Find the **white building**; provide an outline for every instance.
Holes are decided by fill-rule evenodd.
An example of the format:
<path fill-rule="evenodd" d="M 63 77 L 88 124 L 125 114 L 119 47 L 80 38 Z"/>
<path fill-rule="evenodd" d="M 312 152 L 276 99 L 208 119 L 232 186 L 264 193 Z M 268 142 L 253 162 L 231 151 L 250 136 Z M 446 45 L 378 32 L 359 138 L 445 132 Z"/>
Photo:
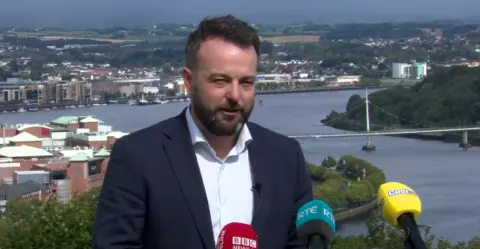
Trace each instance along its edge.
<path fill-rule="evenodd" d="M 392 78 L 404 79 L 411 78 L 421 79 L 427 76 L 427 63 L 423 62 L 418 63 L 414 62 L 413 64 L 405 63 L 393 63 L 392 66 Z"/>
<path fill-rule="evenodd" d="M 412 65 L 407 63 L 393 63 L 392 68 L 392 78 L 398 78 L 402 79 L 409 78 L 412 76 Z"/>
<path fill-rule="evenodd" d="M 290 74 L 257 74 L 256 77 L 256 83 L 287 83 L 292 80 L 292 75 Z"/>
<path fill-rule="evenodd" d="M 328 84 L 326 84 L 330 87 L 349 86 L 353 86 L 357 84 L 361 79 L 362 76 L 356 75 L 343 75 L 345 76 L 340 76 L 332 78 L 333 79 L 328 79 Z"/>
<path fill-rule="evenodd" d="M 146 94 L 150 93 L 151 94 L 158 94 L 159 90 L 159 88 L 155 86 L 143 86 L 142 92 Z"/>
<path fill-rule="evenodd" d="M 419 79 L 423 78 L 427 76 L 427 63 L 423 62 L 419 63 L 415 63 L 413 64 L 414 72 L 414 76 L 418 79 Z"/>

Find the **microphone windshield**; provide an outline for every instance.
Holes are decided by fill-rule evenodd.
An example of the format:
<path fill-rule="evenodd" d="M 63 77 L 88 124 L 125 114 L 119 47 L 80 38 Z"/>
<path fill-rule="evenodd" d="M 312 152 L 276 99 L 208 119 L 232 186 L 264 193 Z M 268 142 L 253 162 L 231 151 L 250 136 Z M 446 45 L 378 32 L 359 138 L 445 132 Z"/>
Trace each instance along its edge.
<path fill-rule="evenodd" d="M 323 201 L 319 200 L 314 200 L 305 204 L 298 210 L 296 222 L 297 233 L 299 237 L 305 241 L 307 241 L 310 236 L 316 234 L 323 236 L 326 244 L 330 244 L 333 240 L 335 231 L 335 219 L 333 211 L 330 206 Z"/>
<path fill-rule="evenodd" d="M 216 249 L 257 249 L 257 236 L 252 226 L 243 223 L 233 222 L 224 226 L 219 235 L 217 243 Z"/>
<path fill-rule="evenodd" d="M 402 228 L 398 222 L 398 219 L 402 214 L 411 213 L 415 221 L 418 222 L 418 218 L 420 217 L 422 209 L 421 201 L 418 195 L 409 187 L 401 183 L 397 182 L 389 182 L 381 185 L 379 189 L 377 198 L 377 202 L 382 212 L 383 218 L 390 224 L 395 227 L 400 229 Z"/>

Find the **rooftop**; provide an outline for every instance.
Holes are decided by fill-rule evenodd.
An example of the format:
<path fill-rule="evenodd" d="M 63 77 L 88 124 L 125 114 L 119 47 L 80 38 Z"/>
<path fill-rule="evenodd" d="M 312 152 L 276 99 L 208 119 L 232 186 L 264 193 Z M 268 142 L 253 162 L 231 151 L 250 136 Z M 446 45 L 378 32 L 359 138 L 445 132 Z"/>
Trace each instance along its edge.
<path fill-rule="evenodd" d="M 114 131 L 109 133 L 108 132 L 107 137 L 113 137 L 117 139 L 129 134 L 130 133 L 126 133 L 119 131 Z"/>
<path fill-rule="evenodd" d="M 61 150 L 60 153 L 64 156 L 62 157 L 69 158 L 74 157 L 79 154 L 82 153 L 83 153 L 90 157 L 93 157 L 93 149 L 88 149 L 75 148 L 68 150 L 69 149 Z"/>
<path fill-rule="evenodd" d="M 92 117 L 93 116 L 61 116 L 56 119 L 51 121 L 51 123 L 56 124 L 66 125 L 80 122 L 85 119 L 91 118 L 95 120 L 99 123 L 101 124 L 105 123 L 102 121 L 97 119 Z M 92 121 L 88 121 L 86 122 L 90 122 Z"/>
<path fill-rule="evenodd" d="M 51 130 L 52 128 L 47 126 L 43 124 L 22 124 L 21 126 L 17 127 L 17 130 L 21 131 L 28 128 L 35 127 L 39 127 Z"/>
<path fill-rule="evenodd" d="M 71 157 L 69 161 L 72 162 L 83 162 L 87 161 L 92 157 L 90 157 L 86 154 L 82 152 L 83 153 L 78 153 L 78 154 L 72 157 Z"/>
<path fill-rule="evenodd" d="M 49 174 L 49 172 L 47 171 L 40 170 L 36 171 L 13 171 L 18 175 L 25 175 L 40 174 Z"/>
<path fill-rule="evenodd" d="M 42 127 L 51 129 L 46 125 L 48 124 L 38 123 L 24 123 L 22 124 L 3 124 L 4 127 L 8 129 L 14 129 L 21 130 L 32 127 Z"/>
<path fill-rule="evenodd" d="M 20 145 L 22 146 L 8 146 L 0 148 L 0 156 L 12 158 L 25 157 L 49 157 L 54 156 L 49 152 L 38 148 L 25 145 Z"/>
<path fill-rule="evenodd" d="M 43 140 L 27 132 L 23 132 L 13 137 L 12 137 L 8 139 L 12 142 L 40 142 Z"/>
<path fill-rule="evenodd" d="M 28 181 L 23 183 L 11 185 L 4 184 L 0 185 L 0 195 L 2 195 L 6 196 L 6 199 L 9 200 L 18 198 L 22 196 L 28 194 L 41 190 L 45 191 L 46 187 L 42 185 L 32 181 Z"/>
<path fill-rule="evenodd" d="M 100 123 L 100 121 L 99 120 L 94 118 L 90 116 L 89 116 L 85 118 L 80 120 L 81 123 L 90 123 L 94 122 L 96 123 Z"/>
<path fill-rule="evenodd" d="M 101 149 L 93 155 L 96 157 L 108 157 L 110 156 L 110 152 L 107 150 L 103 148 Z"/>

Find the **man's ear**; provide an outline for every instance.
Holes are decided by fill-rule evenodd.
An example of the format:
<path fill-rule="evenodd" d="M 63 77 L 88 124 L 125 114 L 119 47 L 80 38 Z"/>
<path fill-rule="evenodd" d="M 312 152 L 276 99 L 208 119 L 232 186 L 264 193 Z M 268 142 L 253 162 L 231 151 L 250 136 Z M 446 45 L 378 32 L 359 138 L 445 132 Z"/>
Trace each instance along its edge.
<path fill-rule="evenodd" d="M 191 94 L 192 92 L 192 83 L 193 79 L 192 70 L 190 68 L 186 67 L 183 70 L 183 78 L 185 86 L 188 92 L 188 94 Z"/>

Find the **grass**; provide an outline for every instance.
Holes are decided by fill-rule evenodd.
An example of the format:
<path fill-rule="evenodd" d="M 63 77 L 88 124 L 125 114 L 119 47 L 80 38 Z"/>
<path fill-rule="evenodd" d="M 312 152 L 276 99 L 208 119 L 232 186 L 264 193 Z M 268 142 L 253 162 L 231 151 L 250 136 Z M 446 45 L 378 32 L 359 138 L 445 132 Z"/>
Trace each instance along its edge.
<path fill-rule="evenodd" d="M 99 34 L 95 32 L 91 31 L 63 31 L 47 30 L 49 31 L 25 32 L 15 32 L 20 37 L 26 37 L 37 38 L 44 41 L 59 40 L 68 40 L 77 39 L 108 42 L 115 43 L 135 42 L 150 41 L 162 42 L 169 41 L 179 41 L 185 38 L 184 37 L 174 36 L 128 36 L 124 38 L 112 38 L 108 36 Z"/>
<path fill-rule="evenodd" d="M 263 40 L 276 44 L 295 43 L 303 42 L 304 43 L 312 43 L 317 42 L 320 40 L 320 36 L 316 35 L 286 35 L 282 36 L 262 37 Z"/>
<path fill-rule="evenodd" d="M 65 39 L 65 40 L 80 39 L 109 42 L 114 43 L 136 42 L 149 41 L 157 42 L 178 41 L 185 39 L 185 37 L 177 36 L 128 36 L 124 38 L 112 38 L 106 35 L 99 34 L 94 31 L 88 30 L 50 30 L 26 31 L 20 31 L 14 32 L 20 37 L 29 37 L 36 38 L 47 41 Z M 316 35 L 282 35 L 282 33 L 278 31 L 268 31 L 266 32 L 262 32 L 262 39 L 275 44 L 296 43 L 301 42 L 308 43 L 319 42 L 320 36 Z"/>
<path fill-rule="evenodd" d="M 106 38 L 94 37 L 74 36 L 42 36 L 40 37 L 36 37 L 39 38 L 39 39 L 44 41 L 57 40 L 65 40 L 80 39 L 84 40 L 101 41 L 115 43 L 121 43 L 128 42 L 131 40 L 123 39 L 116 39 Z"/>

